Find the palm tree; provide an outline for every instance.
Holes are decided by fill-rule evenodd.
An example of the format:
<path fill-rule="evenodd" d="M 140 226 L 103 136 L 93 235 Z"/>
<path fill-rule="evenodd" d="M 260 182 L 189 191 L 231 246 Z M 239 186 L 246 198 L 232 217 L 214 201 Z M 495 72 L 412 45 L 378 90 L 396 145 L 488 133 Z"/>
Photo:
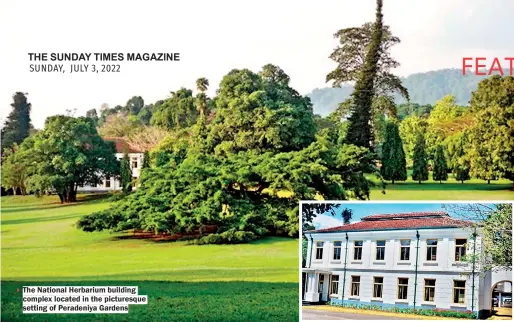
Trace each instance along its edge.
<path fill-rule="evenodd" d="M 207 109 L 207 101 L 208 99 L 206 94 L 205 93 L 209 85 L 209 83 L 207 79 L 203 77 L 198 79 L 197 78 L 196 84 L 198 91 L 200 91 L 201 92 L 197 94 L 196 102 L 197 108 L 199 111 L 201 116 L 205 116 Z"/>

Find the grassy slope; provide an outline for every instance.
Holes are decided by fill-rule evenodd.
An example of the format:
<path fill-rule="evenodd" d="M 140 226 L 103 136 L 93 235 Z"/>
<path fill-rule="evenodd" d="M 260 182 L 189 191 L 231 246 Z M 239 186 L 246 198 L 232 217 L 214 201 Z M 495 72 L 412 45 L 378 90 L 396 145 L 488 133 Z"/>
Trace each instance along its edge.
<path fill-rule="evenodd" d="M 245 245 L 222 245 L 190 246 L 183 243 L 157 243 L 149 241 L 118 238 L 127 236 L 105 232 L 85 233 L 72 226 L 81 215 L 108 207 L 109 203 L 104 200 L 92 200 L 71 205 L 60 205 L 54 197 L 37 198 L 29 197 L 2 197 L 2 320 L 45 320 L 49 315 L 20 315 L 22 295 L 15 290 L 23 285 L 73 285 L 132 285 L 140 287 L 140 294 L 149 295 L 148 307 L 131 307 L 129 315 L 100 316 L 109 320 L 122 317 L 142 321 L 164 319 L 185 321 L 192 320 L 229 320 L 279 319 L 294 320 L 298 315 L 297 303 L 298 281 L 298 241 L 288 239 L 272 238 Z M 99 320 L 99 316 L 89 315 L 53 315 L 51 320 Z"/>

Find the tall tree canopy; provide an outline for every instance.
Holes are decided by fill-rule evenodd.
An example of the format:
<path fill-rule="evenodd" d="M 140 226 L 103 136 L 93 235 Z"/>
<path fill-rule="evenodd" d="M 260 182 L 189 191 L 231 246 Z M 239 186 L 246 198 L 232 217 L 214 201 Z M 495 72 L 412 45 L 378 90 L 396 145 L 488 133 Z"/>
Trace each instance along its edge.
<path fill-rule="evenodd" d="M 413 154 L 413 168 L 412 179 L 416 181 L 420 184 L 424 181 L 428 180 L 429 175 L 428 164 L 428 156 L 427 158 L 425 139 L 423 133 L 418 133 L 416 139 Z"/>
<path fill-rule="evenodd" d="M 385 140 L 382 147 L 382 162 L 381 171 L 382 177 L 386 180 L 391 180 L 394 185 L 394 181 L 405 181 L 407 177 L 406 160 L 402 140 L 400 136 L 397 123 L 390 122 L 386 124 Z"/>
<path fill-rule="evenodd" d="M 24 139 L 29 136 L 31 127 L 32 127 L 30 115 L 31 109 L 31 105 L 27 100 L 27 93 L 17 92 L 13 96 L 13 103 L 11 103 L 12 110 L 3 125 L 1 132 L 1 148 L 2 152 L 6 148 L 12 148 L 14 144 L 21 144 Z"/>
<path fill-rule="evenodd" d="M 489 181 L 501 177 L 505 177 L 514 181 L 514 77 L 510 76 L 504 77 L 494 76 L 480 82 L 476 91 L 472 94 L 471 107 L 474 117 L 474 124 L 470 131 L 470 149 L 471 173 L 478 177 Z"/>
<path fill-rule="evenodd" d="M 215 114 L 210 122 L 201 116 L 192 128 L 176 132 L 171 140 L 164 140 L 160 146 L 166 149 L 156 153 L 156 165 L 142 172 L 143 185 L 130 195 L 116 204 L 113 208 L 84 217 L 79 221 L 79 227 L 87 231 L 107 229 L 117 230 L 140 229 L 156 232 L 192 231 L 210 224 L 218 228 L 216 237 L 208 237 L 208 242 L 234 242 L 226 235 L 232 236 L 237 233 L 242 241 L 267 234 L 295 236 L 299 233 L 298 200 L 321 198 L 327 199 L 368 198 L 370 182 L 363 175 L 370 158 L 368 150 L 350 145 L 339 146 L 324 137 L 315 137 L 315 129 L 310 101 L 289 86 L 289 78 L 278 66 L 266 65 L 259 74 L 246 69 L 230 71 L 222 80 L 215 99 Z"/>
<path fill-rule="evenodd" d="M 93 184 L 99 184 L 104 177 L 116 175 L 118 170 L 118 165 L 113 144 L 104 142 L 97 132 L 93 121 L 86 117 L 75 118 L 68 116 L 58 115 L 47 118 L 44 129 L 38 132 L 32 139 L 23 141 L 20 151 L 28 151 L 25 163 L 28 173 L 28 189 L 38 194 L 55 191 L 59 196 L 62 202 L 75 202 L 78 185 Z"/>
<path fill-rule="evenodd" d="M 436 148 L 435 157 L 434 155 L 433 174 L 433 180 L 442 183 L 442 181 L 446 181 L 448 178 L 448 169 L 447 162 L 445 156 L 444 149 L 442 145 L 438 145 Z"/>
<path fill-rule="evenodd" d="M 383 37 L 382 8 L 382 0 L 377 0 L 376 19 L 374 24 L 370 43 L 367 47 L 367 51 L 364 59 L 364 63 L 361 71 L 358 75 L 352 96 L 352 100 L 351 115 L 349 119 L 350 123 L 347 136 L 347 142 L 361 147 L 370 148 L 374 140 L 372 129 L 372 106 L 379 63 L 381 51 L 381 45 Z"/>
<path fill-rule="evenodd" d="M 177 91 L 171 93 L 171 97 L 165 100 L 155 111 L 150 121 L 151 124 L 157 126 L 167 129 L 179 128 L 183 128 L 191 126 L 196 123 L 196 120 L 199 114 L 195 104 L 195 100 L 191 89 L 182 88 Z"/>

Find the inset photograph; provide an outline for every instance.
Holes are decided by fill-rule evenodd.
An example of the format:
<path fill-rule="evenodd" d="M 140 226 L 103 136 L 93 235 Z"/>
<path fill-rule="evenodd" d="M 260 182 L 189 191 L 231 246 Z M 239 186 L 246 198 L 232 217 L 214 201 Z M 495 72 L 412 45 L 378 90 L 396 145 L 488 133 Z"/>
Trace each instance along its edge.
<path fill-rule="evenodd" d="M 445 318 L 468 319 L 512 319 L 512 202 L 411 202 L 306 202 L 301 203 L 302 219 L 302 249 L 301 286 L 302 320 L 393 319 L 438 319 Z"/>

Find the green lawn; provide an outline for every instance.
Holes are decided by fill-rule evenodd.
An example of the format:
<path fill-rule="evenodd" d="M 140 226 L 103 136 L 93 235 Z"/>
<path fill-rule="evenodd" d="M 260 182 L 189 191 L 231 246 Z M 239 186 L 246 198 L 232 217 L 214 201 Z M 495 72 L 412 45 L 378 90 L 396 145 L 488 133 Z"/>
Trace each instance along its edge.
<path fill-rule="evenodd" d="M 1 237 L 2 241 L 2 320 L 9 321 L 120 321 L 154 321 L 158 320 L 179 321 L 207 320 L 211 321 L 272 320 L 296 321 L 298 316 L 298 241 L 284 238 L 269 238 L 249 244 L 235 245 L 211 245 L 201 246 L 187 245 L 183 242 L 157 243 L 153 241 L 126 239 L 127 235 L 104 232 L 87 233 L 80 231 L 73 226 L 80 216 L 110 206 L 106 199 L 93 199 L 70 205 L 59 205 L 57 196 L 38 199 L 32 196 L 2 197 Z M 145 306 L 131 306 L 129 315 L 48 315 L 21 315 L 21 293 L 16 290 L 24 285 L 106 285 L 139 286 L 140 294 L 148 296 L 149 304 Z"/>
<path fill-rule="evenodd" d="M 491 181 L 489 185 L 485 180 L 473 179 L 461 183 L 457 181 L 450 176 L 448 181 L 443 181 L 443 183 L 435 182 L 431 179 L 420 184 L 411 180 L 411 172 L 409 170 L 409 179 L 404 182 L 396 182 L 393 184 L 388 180 L 384 195 L 381 188 L 377 187 L 372 190 L 370 200 L 510 200 L 514 199 L 514 192 L 512 189 L 512 182 L 504 179 L 495 181 Z M 378 182 L 375 177 L 373 181 Z"/>

